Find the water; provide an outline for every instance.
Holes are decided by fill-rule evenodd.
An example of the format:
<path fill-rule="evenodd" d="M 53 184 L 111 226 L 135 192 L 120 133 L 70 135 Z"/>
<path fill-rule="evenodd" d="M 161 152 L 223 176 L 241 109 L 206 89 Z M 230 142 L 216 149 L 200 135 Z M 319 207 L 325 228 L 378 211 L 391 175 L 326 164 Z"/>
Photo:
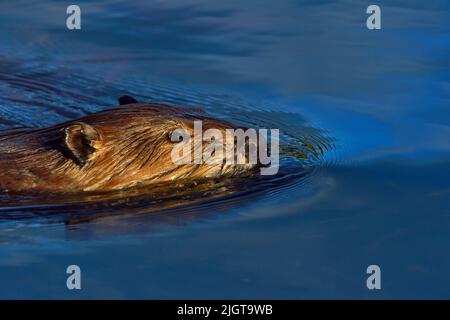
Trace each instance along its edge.
<path fill-rule="evenodd" d="M 65 26 L 67 2 L 19 0 L 0 3 L 0 129 L 28 126 L 47 126 L 117 105 L 116 98 L 126 93 L 142 100 L 203 107 L 209 115 L 244 124 L 284 130 L 281 173 L 276 177 L 237 181 L 216 181 L 186 194 L 186 188 L 170 189 L 164 194 L 118 194 L 112 199 L 99 196 L 76 198 L 0 197 L 0 298 L 450 298 L 450 200 L 450 112 L 450 6 L 447 1 L 378 1 L 382 11 L 382 31 L 368 31 L 365 26 L 367 2 L 361 1 L 202 1 L 76 1 L 82 10 L 82 31 L 68 31 Z M 66 266 L 77 263 L 82 268 L 82 291 L 69 291 L 66 287 Z M 382 269 L 382 290 L 369 291 L 366 287 L 366 268 L 375 263 Z M 308 160 L 297 158 L 290 148 L 309 153 Z"/>

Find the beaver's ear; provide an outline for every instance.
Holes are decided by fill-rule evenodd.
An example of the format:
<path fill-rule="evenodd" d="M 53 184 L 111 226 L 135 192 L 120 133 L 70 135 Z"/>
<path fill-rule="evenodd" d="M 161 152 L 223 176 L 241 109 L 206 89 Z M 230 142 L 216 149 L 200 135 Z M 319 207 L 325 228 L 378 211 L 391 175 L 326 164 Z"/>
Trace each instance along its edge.
<path fill-rule="evenodd" d="M 82 166 L 88 161 L 90 157 L 96 150 L 94 146 L 95 142 L 100 141 L 100 136 L 98 132 L 95 128 L 88 124 L 81 122 L 77 122 L 67 126 L 62 129 L 63 135 L 63 146 L 66 152 L 68 157 L 75 161 L 78 165 Z"/>
<path fill-rule="evenodd" d="M 118 100 L 120 105 L 124 105 L 138 103 L 138 101 L 132 97 L 127 95 L 125 95 L 118 98 Z"/>

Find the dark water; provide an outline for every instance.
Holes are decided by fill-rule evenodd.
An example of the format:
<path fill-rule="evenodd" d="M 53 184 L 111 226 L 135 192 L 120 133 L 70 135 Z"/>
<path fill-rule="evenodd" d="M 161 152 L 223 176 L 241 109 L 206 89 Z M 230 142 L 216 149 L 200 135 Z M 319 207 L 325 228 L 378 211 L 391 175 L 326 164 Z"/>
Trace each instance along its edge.
<path fill-rule="evenodd" d="M 276 177 L 217 181 L 197 187 L 184 186 L 159 194 L 118 194 L 111 200 L 98 196 L 75 199 L 0 196 L 0 298 L 450 298 L 450 50 L 450 6 L 448 1 L 378 1 L 382 11 L 382 31 L 369 31 L 365 26 L 367 2 L 354 0 L 332 1 L 139 1 L 76 1 L 82 11 L 82 31 L 68 31 L 65 25 L 67 2 L 19 0 L 0 3 L 0 129 L 50 125 L 114 106 L 119 95 L 130 94 L 141 100 L 202 107 L 213 116 L 256 127 L 281 128 L 283 147 L 280 172 Z M 66 266 L 77 263 L 82 268 L 82 291 L 66 290 Z M 366 268 L 373 263 L 382 269 L 382 290 L 369 291 L 366 287 Z M 307 151 L 307 160 L 295 155 Z"/>

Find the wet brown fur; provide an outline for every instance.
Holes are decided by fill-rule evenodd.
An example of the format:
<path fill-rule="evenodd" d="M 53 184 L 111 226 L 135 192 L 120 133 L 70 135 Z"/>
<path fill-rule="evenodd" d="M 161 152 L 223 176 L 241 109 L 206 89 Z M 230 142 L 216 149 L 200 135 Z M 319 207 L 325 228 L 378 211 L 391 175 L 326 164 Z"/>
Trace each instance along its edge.
<path fill-rule="evenodd" d="M 232 174 L 238 174 L 248 168 L 244 165 L 229 167 L 222 165 L 187 164 L 183 165 L 174 164 L 171 159 L 171 152 L 175 142 L 170 141 L 170 134 L 177 128 L 184 128 L 192 132 L 193 120 L 203 120 L 203 130 L 210 128 L 224 129 L 234 127 L 227 122 L 209 118 L 194 110 L 158 104 L 140 104 L 136 103 L 89 115 L 74 121 L 70 121 L 46 128 L 18 129 L 0 133 L 0 190 L 12 192 L 35 191 L 53 191 L 68 192 L 117 190 L 156 182 L 169 181 L 186 178 L 199 178 Z M 65 146 L 67 128 L 74 128 L 77 132 L 79 124 L 85 124 L 95 129 L 94 139 L 87 141 L 78 141 L 83 144 L 82 151 L 86 153 L 86 161 L 79 162 Z M 72 139 L 78 139 L 78 135 L 72 135 Z"/>

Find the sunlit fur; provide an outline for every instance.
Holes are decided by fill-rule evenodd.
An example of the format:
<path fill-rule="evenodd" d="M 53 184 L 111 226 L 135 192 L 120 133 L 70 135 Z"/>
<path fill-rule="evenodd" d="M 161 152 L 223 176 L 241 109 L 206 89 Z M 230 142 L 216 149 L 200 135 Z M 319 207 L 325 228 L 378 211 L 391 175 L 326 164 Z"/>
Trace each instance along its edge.
<path fill-rule="evenodd" d="M 206 117 L 196 110 L 157 104 L 133 104 L 92 114 L 76 120 L 45 128 L 19 129 L 0 134 L 0 190 L 5 191 L 55 191 L 66 192 L 115 190 L 164 181 L 170 181 L 186 178 L 194 178 L 217 177 L 223 175 L 238 175 L 252 168 L 251 164 L 237 165 L 214 165 L 196 164 L 176 165 L 171 159 L 171 152 L 174 144 L 169 137 L 175 129 L 183 128 L 193 133 L 193 120 L 203 120 L 203 130 L 215 128 L 223 131 L 228 128 L 234 128 L 230 123 Z M 83 122 L 95 128 L 101 137 L 98 141 L 92 141 L 91 145 L 95 150 L 84 165 L 79 165 L 63 152 L 63 129 L 76 122 Z"/>

